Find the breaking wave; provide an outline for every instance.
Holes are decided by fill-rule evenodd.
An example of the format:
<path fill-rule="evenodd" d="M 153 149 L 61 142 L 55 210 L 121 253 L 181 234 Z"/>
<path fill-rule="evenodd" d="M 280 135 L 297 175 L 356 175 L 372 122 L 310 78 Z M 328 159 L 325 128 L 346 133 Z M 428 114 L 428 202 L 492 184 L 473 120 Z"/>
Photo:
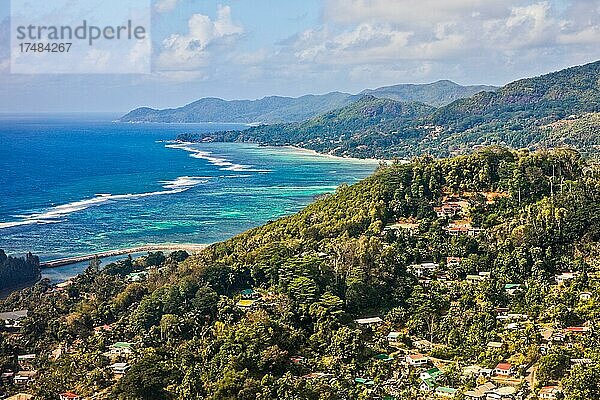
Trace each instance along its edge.
<path fill-rule="evenodd" d="M 18 221 L 0 222 L 0 229 L 35 224 L 43 224 L 58 223 L 62 221 L 64 216 L 95 206 L 114 201 L 120 201 L 160 195 L 166 195 L 180 193 L 200 184 L 207 182 L 209 178 L 205 177 L 197 177 L 183 176 L 170 181 L 160 181 L 164 190 L 150 192 L 130 194 L 96 194 L 94 197 L 56 206 L 42 212 L 14 216 Z"/>
<path fill-rule="evenodd" d="M 258 169 L 253 167 L 253 166 L 234 163 L 224 158 L 215 156 L 210 152 L 197 149 L 190 146 L 194 144 L 190 142 L 173 142 L 165 145 L 164 147 L 183 150 L 189 152 L 191 157 L 206 160 L 210 163 L 218 167 L 222 170 L 241 172 L 256 172 L 263 173 L 272 172 L 272 170 L 266 169 Z"/>

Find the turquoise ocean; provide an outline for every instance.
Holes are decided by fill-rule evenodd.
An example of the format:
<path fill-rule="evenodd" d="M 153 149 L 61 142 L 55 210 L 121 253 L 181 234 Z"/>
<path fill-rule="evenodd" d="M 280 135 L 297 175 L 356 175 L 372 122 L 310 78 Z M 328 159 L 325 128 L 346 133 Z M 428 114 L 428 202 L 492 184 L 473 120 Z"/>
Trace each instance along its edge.
<path fill-rule="evenodd" d="M 0 116 L 0 248 L 13 255 L 21 255 L 30 251 L 46 260 L 155 243 L 213 243 L 282 216 L 296 212 L 322 194 L 332 192 L 342 183 L 353 183 L 371 174 L 377 167 L 377 162 L 334 158 L 285 147 L 263 147 L 252 144 L 226 143 L 172 143 L 178 134 L 208 132 L 229 129 L 245 129 L 243 125 L 210 123 L 198 124 L 128 124 L 112 122 L 117 115 Z M 52 280 L 61 280 L 80 272 L 87 262 L 43 271 Z"/>

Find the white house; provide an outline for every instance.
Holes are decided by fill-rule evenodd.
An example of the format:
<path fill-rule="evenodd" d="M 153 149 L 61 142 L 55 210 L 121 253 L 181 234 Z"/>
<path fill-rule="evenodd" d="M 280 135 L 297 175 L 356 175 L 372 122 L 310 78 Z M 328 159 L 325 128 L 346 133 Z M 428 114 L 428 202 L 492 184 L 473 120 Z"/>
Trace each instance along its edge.
<path fill-rule="evenodd" d="M 558 386 L 546 386 L 541 388 L 539 393 L 538 394 L 538 398 L 541 399 L 549 400 L 553 400 L 557 399 L 559 393 L 562 393 Z"/>
<path fill-rule="evenodd" d="M 510 363 L 500 363 L 495 367 L 494 372 L 495 375 L 508 377 L 514 375 L 515 371 L 513 367 Z"/>
<path fill-rule="evenodd" d="M 26 318 L 28 314 L 28 310 L 17 310 L 19 311 L 4 312 L 0 314 L 0 323 L 7 328 L 19 328 L 22 320 Z"/>
<path fill-rule="evenodd" d="M 414 275 L 419 278 L 426 276 L 430 276 L 434 274 L 437 270 L 439 266 L 439 264 L 432 262 L 426 262 L 428 263 L 414 264 L 409 266 L 408 270 Z"/>
<path fill-rule="evenodd" d="M 590 300 L 592 297 L 592 293 L 590 292 L 581 292 L 579 296 L 580 300 L 585 301 Z"/>
<path fill-rule="evenodd" d="M 356 319 L 355 322 L 360 325 L 366 326 L 375 325 L 380 323 L 384 321 L 379 317 L 368 317 L 370 318 L 366 318 Z"/>
<path fill-rule="evenodd" d="M 124 375 L 130 367 L 128 363 L 123 362 L 120 362 L 112 364 L 109 368 L 113 371 L 114 375 Z"/>
<path fill-rule="evenodd" d="M 112 355 L 120 356 L 124 356 L 129 355 L 133 353 L 133 348 L 132 350 L 133 343 L 125 342 L 116 342 L 109 347 L 109 353 Z"/>
<path fill-rule="evenodd" d="M 558 285 L 565 284 L 570 281 L 574 279 L 578 276 L 578 272 L 563 272 L 563 273 L 555 275 L 555 280 Z"/>
<path fill-rule="evenodd" d="M 419 353 L 415 354 L 410 354 L 406 355 L 405 360 L 408 365 L 413 366 L 422 366 L 427 364 L 428 362 L 428 357 L 427 357 L 422 354 L 417 354 Z"/>
<path fill-rule="evenodd" d="M 400 336 L 400 332 L 398 332 L 392 331 L 394 332 L 390 332 L 387 336 L 387 341 L 390 343 L 397 343 Z"/>
<path fill-rule="evenodd" d="M 36 354 L 26 354 L 24 355 L 18 355 L 17 358 L 17 362 L 20 368 L 20 369 L 27 370 L 31 369 L 32 363 L 36 358 Z"/>
<path fill-rule="evenodd" d="M 38 371 L 20 371 L 15 375 L 13 380 L 14 384 L 20 386 L 28 384 L 30 380 L 31 380 L 36 376 L 37 372 Z"/>

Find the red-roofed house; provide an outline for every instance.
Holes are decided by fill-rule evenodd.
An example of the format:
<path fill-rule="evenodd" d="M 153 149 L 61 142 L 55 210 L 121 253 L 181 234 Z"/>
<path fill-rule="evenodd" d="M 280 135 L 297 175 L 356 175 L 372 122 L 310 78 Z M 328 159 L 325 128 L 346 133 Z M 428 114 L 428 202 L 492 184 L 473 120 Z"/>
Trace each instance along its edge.
<path fill-rule="evenodd" d="M 538 396 L 539 399 L 552 400 L 553 400 L 557 399 L 558 395 L 562 391 L 556 386 L 546 386 L 542 388 L 541 388 L 539 393 Z"/>
<path fill-rule="evenodd" d="M 82 400 L 81 396 L 78 395 L 72 392 L 64 392 L 66 393 L 59 394 L 59 399 L 62 400 Z"/>
<path fill-rule="evenodd" d="M 446 257 L 446 262 L 447 266 L 458 266 L 460 263 L 462 259 L 461 257 Z"/>
<path fill-rule="evenodd" d="M 565 332 L 569 333 L 582 334 L 586 333 L 589 331 L 589 327 L 579 326 L 575 326 L 571 327 L 567 327 L 565 330 Z"/>
<path fill-rule="evenodd" d="M 408 354 L 405 359 L 406 363 L 412 366 L 419 366 L 426 365 L 428 362 L 428 357 L 425 356 L 421 354 Z"/>
<path fill-rule="evenodd" d="M 504 376 L 511 376 L 515 374 L 515 370 L 514 369 L 510 363 L 499 363 L 494 370 L 494 374 Z"/>
<path fill-rule="evenodd" d="M 101 326 L 94 327 L 94 332 L 97 334 L 99 334 L 103 332 L 108 332 L 112 331 L 112 326 L 105 324 Z"/>

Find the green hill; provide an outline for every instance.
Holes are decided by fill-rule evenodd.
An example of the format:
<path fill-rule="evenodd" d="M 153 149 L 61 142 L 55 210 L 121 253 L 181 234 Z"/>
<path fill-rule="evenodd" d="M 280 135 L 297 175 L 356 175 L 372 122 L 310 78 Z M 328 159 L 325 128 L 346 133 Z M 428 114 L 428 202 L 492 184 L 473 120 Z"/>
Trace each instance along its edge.
<path fill-rule="evenodd" d="M 54 290 L 44 281 L 1 302 L 0 311 L 29 309 L 19 332 L 0 332 L 0 369 L 13 372 L 18 368 L 17 355 L 37 353 L 30 363 L 38 374 L 26 389 L 40 399 L 53 399 L 69 389 L 84 397 L 161 400 L 190 399 L 276 399 L 295 400 L 396 398 L 410 400 L 422 399 L 419 375 L 430 367 L 407 367 L 404 355 L 421 352 L 438 361 L 444 375 L 437 383 L 465 392 L 476 386 L 475 378 L 462 374 L 465 366 L 493 368 L 500 362 L 511 360 L 518 380 L 530 380 L 534 370 L 537 385 L 525 392 L 559 382 L 567 400 L 598 399 L 600 377 L 596 372 L 598 364 L 600 277 L 600 174 L 597 166 L 587 164 L 574 150 L 514 151 L 495 147 L 451 159 L 416 158 L 412 163 L 383 167 L 372 176 L 352 186 L 343 186 L 296 214 L 272 222 L 212 246 L 191 257 L 179 251 L 167 256 L 155 253 L 137 260 L 128 259 L 99 268 L 94 263 L 64 291 Z M 449 194 L 466 197 L 460 216 L 439 216 L 435 210 Z M 446 227 L 465 218 L 482 230 L 477 234 L 451 235 Z M 438 269 L 425 279 L 416 275 L 414 264 L 435 263 Z M 548 329 L 562 335 L 548 350 L 540 333 Z M 573 279 L 557 286 L 555 275 L 572 270 Z M 2 389 L 10 394 L 24 390 L 6 379 Z M 132 282 L 127 276 L 134 271 L 146 271 L 146 280 Z M 110 368 L 128 368 L 117 380 Z M 498 317 L 508 309 L 517 323 Z M 397 221 L 412 221 L 409 228 L 398 227 Z M 581 333 L 569 333 L 566 327 L 581 327 Z M 394 344 L 387 340 L 389 332 L 397 332 Z M 590 360 L 573 367 L 570 359 Z M 404 371 L 406 379 L 397 379 L 398 371 Z M 489 202 L 490 191 L 500 196 Z M 500 347 L 487 346 L 492 341 L 501 343 Z M 370 316 L 369 325 L 358 320 Z"/>
<path fill-rule="evenodd" d="M 549 133 L 544 127 L 557 121 L 568 118 L 572 119 L 587 113 L 600 111 L 600 61 L 533 78 L 523 79 L 509 84 L 494 92 L 483 92 L 466 99 L 462 99 L 440 108 L 428 119 L 429 123 L 443 128 L 442 134 L 427 140 L 422 145 L 442 155 L 446 155 L 467 150 L 477 145 L 503 144 L 513 147 L 528 147 L 533 148 L 558 141 L 547 138 Z M 581 149 L 587 143 L 571 143 Z M 597 137 L 598 131 L 590 133 Z M 443 151 L 450 148 L 450 152 Z"/>
<path fill-rule="evenodd" d="M 467 153 L 479 147 L 497 144 L 518 148 L 525 147 L 533 149 L 547 146 L 568 145 L 576 148 L 586 154 L 595 153 L 600 142 L 597 124 L 585 122 L 590 118 L 587 114 L 600 112 L 600 61 L 533 78 L 523 79 L 509 84 L 493 92 L 480 92 L 469 98 L 458 100 L 436 109 L 421 103 L 409 103 L 364 96 L 360 101 L 299 123 L 269 125 L 256 127 L 243 131 L 197 136 L 205 140 L 246 141 L 275 145 L 290 144 L 341 156 L 391 158 L 408 158 L 424 154 L 430 154 L 440 157 Z M 562 124 L 560 131 L 552 128 L 553 124 L 583 118 L 582 122 L 575 124 Z M 572 139 L 583 136 L 587 139 L 581 141 Z M 579 134 L 568 130 L 575 129 Z"/>
<path fill-rule="evenodd" d="M 387 98 L 399 101 L 414 101 L 436 106 L 447 104 L 457 99 L 467 97 L 482 90 L 495 90 L 493 86 L 462 86 L 450 81 L 439 81 L 431 84 L 403 84 L 366 90 L 357 95 L 352 95 L 347 93 L 333 92 L 322 95 L 307 95 L 296 98 L 276 96 L 271 96 L 256 100 L 236 100 L 228 101 L 217 98 L 204 98 L 179 108 L 159 110 L 146 107 L 138 108 L 121 117 L 120 122 L 164 122 L 168 123 L 183 122 L 227 122 L 250 123 L 277 123 L 302 121 L 347 105 L 359 99 L 364 95 L 370 95 L 380 98 Z"/>
<path fill-rule="evenodd" d="M 175 123 L 207 122 L 270 123 L 300 121 L 348 104 L 356 99 L 348 93 L 333 92 L 323 95 L 308 95 L 297 98 L 274 96 L 267 97 L 257 100 L 236 100 L 228 101 L 217 98 L 204 98 L 179 108 L 159 110 L 145 107 L 136 109 L 120 118 L 120 122 L 152 122 Z"/>
<path fill-rule="evenodd" d="M 386 98 L 405 102 L 410 101 L 419 102 L 438 107 L 448 104 L 459 99 L 469 97 L 477 93 L 484 91 L 495 91 L 497 87 L 486 85 L 462 86 L 448 80 L 441 80 L 436 82 L 428 84 L 403 84 L 364 90 L 361 94 L 365 95 L 369 95 L 380 98 Z"/>
<path fill-rule="evenodd" d="M 341 156 L 370 157 L 382 157 L 389 154 L 388 150 L 406 141 L 413 141 L 418 138 L 419 132 L 412 127 L 413 122 L 432 113 L 436 108 L 420 103 L 406 103 L 364 95 L 361 99 L 343 108 L 326 113 L 303 122 L 257 126 L 241 131 L 234 131 L 204 134 L 179 136 L 180 140 L 205 140 L 253 142 L 272 145 L 292 145 Z"/>

